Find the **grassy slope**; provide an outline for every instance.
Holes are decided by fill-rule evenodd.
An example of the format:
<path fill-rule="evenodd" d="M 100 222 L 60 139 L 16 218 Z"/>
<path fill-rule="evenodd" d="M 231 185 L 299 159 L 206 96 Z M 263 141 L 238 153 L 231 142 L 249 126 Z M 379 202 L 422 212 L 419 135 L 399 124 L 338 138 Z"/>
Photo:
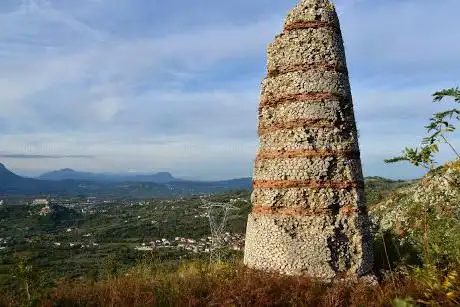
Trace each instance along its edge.
<path fill-rule="evenodd" d="M 105 215 L 85 219 L 79 226 L 86 232 L 93 232 L 98 240 L 109 242 L 90 257 L 86 251 L 69 250 L 56 259 L 43 264 L 47 270 L 56 270 L 57 265 L 63 269 L 62 276 L 72 277 L 87 276 L 83 281 L 76 283 L 70 281 L 58 283 L 56 290 L 46 290 L 60 306 L 106 306 L 110 302 L 118 306 L 149 306 L 153 304 L 165 306 L 200 306 L 204 305 L 275 306 L 297 305 L 324 306 L 373 306 L 390 305 L 395 298 L 409 296 L 415 299 L 426 299 L 426 281 L 422 278 L 414 278 L 415 274 L 407 275 L 392 275 L 392 278 L 384 278 L 380 285 L 372 286 L 363 282 L 356 285 L 341 284 L 332 286 L 321 285 L 305 278 L 291 278 L 248 271 L 238 263 L 222 267 L 209 267 L 202 261 L 192 264 L 186 263 L 179 267 L 168 259 L 177 259 L 178 255 L 173 253 L 166 255 L 155 254 L 154 258 L 129 270 L 140 259 L 139 255 L 129 255 L 133 261 L 125 263 L 122 277 L 106 277 L 95 283 L 90 271 L 84 272 L 84 267 L 95 266 L 105 270 L 107 256 L 119 253 L 114 262 L 124 261 L 119 251 L 128 255 L 132 248 L 129 242 L 135 242 L 141 238 L 150 239 L 158 236 L 153 233 L 159 229 L 149 229 L 147 221 L 154 219 L 165 221 L 162 235 L 167 237 L 187 234 L 193 237 L 207 233 L 207 222 L 205 218 L 199 219 L 192 218 L 197 212 L 200 203 L 196 197 L 174 204 L 175 210 L 155 203 L 150 206 L 123 208 L 117 207 L 112 209 Z M 394 190 L 403 187 L 402 190 L 412 189 L 406 182 L 390 181 L 379 178 L 368 178 L 367 183 L 368 188 L 367 193 L 368 202 L 371 206 L 383 199 L 394 198 Z M 230 228 L 236 232 L 244 232 L 245 218 L 249 210 L 249 203 L 241 202 L 239 206 L 240 210 L 232 215 Z M 234 197 L 249 198 L 249 192 L 243 192 L 239 194 L 226 193 L 218 196 L 216 200 L 227 201 Z M 39 305 L 49 306 L 49 301 L 42 298 Z M 440 297 L 447 305 L 449 301 L 444 300 L 447 292 L 441 292 Z M 70 264 L 74 269 L 66 273 Z M 36 258 L 46 258 L 44 253 Z M 6 282 L 12 282 L 10 277 Z"/>

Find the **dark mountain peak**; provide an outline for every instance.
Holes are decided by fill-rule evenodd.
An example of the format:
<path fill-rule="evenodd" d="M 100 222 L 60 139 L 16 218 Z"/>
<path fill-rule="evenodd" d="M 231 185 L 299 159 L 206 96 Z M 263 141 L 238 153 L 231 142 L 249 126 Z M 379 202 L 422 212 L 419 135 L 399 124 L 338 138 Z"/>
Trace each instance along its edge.
<path fill-rule="evenodd" d="M 153 182 L 162 183 L 167 183 L 172 182 L 177 180 L 171 173 L 167 172 L 158 172 L 152 176 L 152 180 Z"/>
<path fill-rule="evenodd" d="M 64 169 L 57 170 L 45 173 L 39 176 L 38 179 L 47 180 L 71 180 L 89 180 L 93 175 L 92 173 L 82 172 L 76 171 L 72 169 L 68 168 L 64 168 Z"/>
<path fill-rule="evenodd" d="M 157 173 L 156 173 L 153 175 L 159 177 L 164 178 L 175 179 L 171 173 L 167 172 L 159 172 Z"/>
<path fill-rule="evenodd" d="M 7 174 L 12 173 L 4 164 L 0 163 L 0 174 Z"/>
<path fill-rule="evenodd" d="M 58 171 L 59 172 L 72 173 L 76 173 L 76 171 L 72 169 L 68 168 L 65 168 Z"/>
<path fill-rule="evenodd" d="M 21 177 L 12 172 L 8 169 L 7 169 L 5 165 L 0 163 L 0 185 L 3 185 L 10 182 L 15 182 L 19 180 L 23 180 L 25 179 Z"/>

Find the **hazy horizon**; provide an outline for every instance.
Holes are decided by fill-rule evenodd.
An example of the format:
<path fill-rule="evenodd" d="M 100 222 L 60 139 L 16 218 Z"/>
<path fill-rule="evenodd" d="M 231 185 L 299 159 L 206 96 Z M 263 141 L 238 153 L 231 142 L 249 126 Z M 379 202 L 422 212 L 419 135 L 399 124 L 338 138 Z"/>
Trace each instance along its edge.
<path fill-rule="evenodd" d="M 221 177 L 205 178 L 197 176 L 182 175 L 178 173 L 174 173 L 168 170 L 150 170 L 152 171 L 144 170 L 135 170 L 117 171 L 119 172 L 111 171 L 89 171 L 78 169 L 69 168 L 59 169 L 52 169 L 46 170 L 42 172 L 35 172 L 16 170 L 9 168 L 5 163 L 1 163 L 9 170 L 16 174 L 24 177 L 35 178 L 48 173 L 56 171 L 61 171 L 65 169 L 70 169 L 77 172 L 87 172 L 96 174 L 117 175 L 123 176 L 130 175 L 150 175 L 163 172 L 168 172 L 174 177 L 178 179 L 191 180 L 227 180 L 252 177 L 252 174 L 248 174 L 247 176 L 231 177 Z M 374 177 L 379 176 L 384 177 L 390 179 L 398 180 L 399 179 L 404 180 L 417 179 L 421 177 L 424 172 L 421 172 L 422 175 L 416 176 L 411 177 L 410 175 L 401 177 L 387 177 L 379 175 L 364 174 L 365 177 Z"/>

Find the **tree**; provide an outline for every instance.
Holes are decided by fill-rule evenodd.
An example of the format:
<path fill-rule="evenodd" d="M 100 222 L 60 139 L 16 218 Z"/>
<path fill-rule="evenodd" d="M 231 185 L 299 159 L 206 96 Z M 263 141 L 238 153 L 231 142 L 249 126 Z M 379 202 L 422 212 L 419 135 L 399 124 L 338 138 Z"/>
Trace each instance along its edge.
<path fill-rule="evenodd" d="M 456 129 L 454 125 L 450 122 L 452 119 L 456 119 L 456 121 L 460 121 L 460 109 L 455 108 L 448 110 L 443 112 L 437 113 L 430 119 L 430 124 L 425 127 L 431 135 L 427 137 L 423 140 L 423 144 L 429 145 L 438 143 L 443 142 L 448 145 L 457 157 L 460 158 L 460 156 L 458 152 L 452 144 L 450 143 L 445 135 L 447 133 L 453 133 Z M 460 88 L 457 87 L 440 91 L 433 94 L 434 100 L 436 102 L 441 102 L 444 98 L 449 97 L 453 98 L 454 102 L 460 103 Z"/>
<path fill-rule="evenodd" d="M 448 139 L 447 134 L 453 133 L 456 129 L 456 128 L 452 121 L 460 121 L 460 109 L 455 108 L 434 114 L 427 126 L 425 126 L 429 135 L 422 140 L 420 147 L 414 148 L 405 147 L 402 155 L 400 156 L 385 160 L 386 163 L 393 163 L 403 161 L 407 161 L 416 166 L 420 166 L 429 169 L 434 169 L 436 163 L 433 155 L 439 152 L 439 145 L 446 144 L 452 151 L 458 160 L 460 158 L 460 154 Z M 433 93 L 433 102 L 442 102 L 446 98 L 452 98 L 455 103 L 460 103 L 460 87 L 446 89 Z"/>
<path fill-rule="evenodd" d="M 104 275 L 106 278 L 110 278 L 115 276 L 119 273 L 120 267 L 120 265 L 116 254 L 112 253 L 105 257 L 103 265 L 103 269 Z"/>
<path fill-rule="evenodd" d="M 29 256 L 24 254 L 15 254 L 15 265 L 12 267 L 11 274 L 14 277 L 19 281 L 21 287 L 25 292 L 28 302 L 30 302 L 32 297 L 31 292 L 32 294 L 32 285 L 38 282 L 39 278 L 39 274 L 35 267 L 32 265 L 31 260 Z"/>

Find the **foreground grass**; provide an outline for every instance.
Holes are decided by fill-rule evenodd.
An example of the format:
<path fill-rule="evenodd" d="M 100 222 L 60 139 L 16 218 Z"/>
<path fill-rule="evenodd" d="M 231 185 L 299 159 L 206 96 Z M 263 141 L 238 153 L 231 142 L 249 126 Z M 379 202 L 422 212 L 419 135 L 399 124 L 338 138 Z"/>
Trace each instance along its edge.
<path fill-rule="evenodd" d="M 0 296 L 0 306 L 12 306 L 29 305 L 50 307 L 55 306 L 127 306 L 131 307 L 144 306 L 347 306 L 412 306 L 412 303 L 419 305 L 454 306 L 458 304 L 459 287 L 456 274 L 452 273 L 447 286 L 447 279 L 426 277 L 423 272 L 408 274 L 398 274 L 383 279 L 380 284 L 373 285 L 366 281 L 352 282 L 340 282 L 330 285 L 324 284 L 305 277 L 290 277 L 253 271 L 245 268 L 240 264 L 208 265 L 202 262 L 191 262 L 173 268 L 146 264 L 139 265 L 122 276 L 112 277 L 99 281 L 59 282 L 56 287 L 43 293 L 30 303 L 18 298 L 14 299 Z"/>

